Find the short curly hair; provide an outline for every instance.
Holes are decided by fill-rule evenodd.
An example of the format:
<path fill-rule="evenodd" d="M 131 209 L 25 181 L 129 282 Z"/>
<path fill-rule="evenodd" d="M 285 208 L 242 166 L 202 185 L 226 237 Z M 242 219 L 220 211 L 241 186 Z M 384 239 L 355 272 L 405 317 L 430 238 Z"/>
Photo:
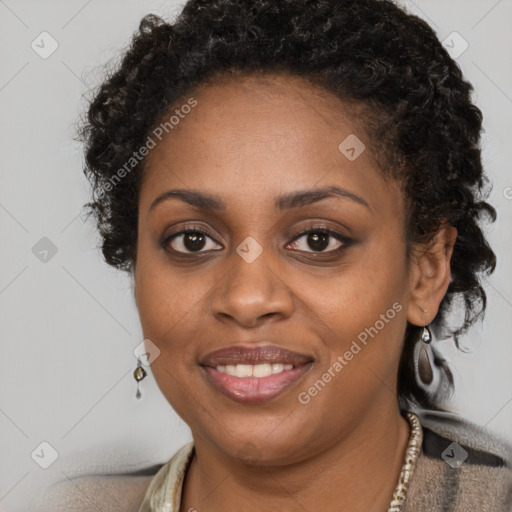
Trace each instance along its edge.
<path fill-rule="evenodd" d="M 347 103 L 361 106 L 370 114 L 364 121 L 382 165 L 383 176 L 394 178 L 401 185 L 407 205 L 406 233 L 408 251 L 415 244 L 427 244 L 444 222 L 457 228 L 458 234 L 451 261 L 452 279 L 432 326 L 435 334 L 446 328 L 446 316 L 455 296 L 463 299 L 464 320 L 449 332 L 459 347 L 459 336 L 485 313 L 486 299 L 480 275 L 493 273 L 497 259 L 478 224 L 483 214 L 495 222 L 496 210 L 485 201 L 488 180 L 482 168 L 480 142 L 483 114 L 471 101 L 472 88 L 427 23 L 388 0 L 189 0 L 172 25 L 156 15 L 145 15 L 120 61 L 95 91 L 79 135 L 85 146 L 85 173 L 93 187 L 93 198 L 85 207 L 95 217 L 102 240 L 102 251 L 107 264 L 132 273 L 136 265 L 138 198 L 145 159 L 136 162 L 114 187 L 111 180 L 177 103 L 200 86 L 223 74 L 293 73 L 325 89 Z M 398 397 L 425 407 L 438 408 L 438 397 L 429 396 L 415 381 L 412 360 L 412 348 L 422 328 L 408 323 L 398 378 Z M 438 354 L 435 360 L 452 389 L 453 377 L 444 360 Z"/>

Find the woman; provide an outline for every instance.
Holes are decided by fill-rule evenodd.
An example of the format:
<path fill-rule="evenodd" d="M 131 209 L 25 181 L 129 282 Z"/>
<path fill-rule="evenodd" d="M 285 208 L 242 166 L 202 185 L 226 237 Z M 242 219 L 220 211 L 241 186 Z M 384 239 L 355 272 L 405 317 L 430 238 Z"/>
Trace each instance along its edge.
<path fill-rule="evenodd" d="M 481 197 L 485 183 L 479 148 L 482 115 L 470 99 L 472 88 L 426 23 L 386 0 L 190 0 L 173 25 L 151 15 L 144 18 L 118 70 L 104 82 L 91 104 L 84 134 L 87 154 L 86 174 L 94 188 L 94 199 L 88 206 L 97 219 L 105 261 L 132 274 L 148 360 L 162 393 L 191 429 L 193 442 L 179 450 L 153 477 L 138 511 L 323 510 L 380 511 L 511 511 L 512 505 L 511 450 L 492 435 L 442 410 L 453 382 L 449 368 L 435 349 L 435 339 L 451 335 L 455 342 L 483 314 L 486 301 L 479 277 L 494 270 L 496 260 L 478 222 L 484 213 L 494 220 L 497 212 Z M 463 325 L 449 326 L 446 317 L 455 298 L 463 299 Z M 141 381 L 146 373 L 140 365 L 134 376 Z"/>

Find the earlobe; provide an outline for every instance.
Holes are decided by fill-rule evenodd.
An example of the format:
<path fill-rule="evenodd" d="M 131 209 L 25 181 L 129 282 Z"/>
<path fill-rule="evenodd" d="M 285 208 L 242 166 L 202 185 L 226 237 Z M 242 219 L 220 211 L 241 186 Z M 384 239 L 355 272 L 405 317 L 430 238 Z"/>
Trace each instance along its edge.
<path fill-rule="evenodd" d="M 408 321 L 414 325 L 427 325 L 432 322 L 436 315 L 442 300 L 445 295 L 451 280 L 450 263 L 457 237 L 457 229 L 449 224 L 443 224 L 440 228 L 432 241 L 428 245 L 415 249 L 412 261 L 410 298 L 407 316 Z"/>

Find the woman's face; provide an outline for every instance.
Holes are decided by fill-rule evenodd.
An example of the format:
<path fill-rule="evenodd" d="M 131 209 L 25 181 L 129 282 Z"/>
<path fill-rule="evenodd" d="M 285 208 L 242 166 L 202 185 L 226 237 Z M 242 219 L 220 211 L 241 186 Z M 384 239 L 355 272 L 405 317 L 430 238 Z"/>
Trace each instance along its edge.
<path fill-rule="evenodd" d="M 135 293 L 144 335 L 161 351 L 150 367 L 164 396 L 190 427 L 196 440 L 206 442 L 226 455 L 241 458 L 248 455 L 270 464 L 300 460 L 339 441 L 357 427 L 363 417 L 396 407 L 396 376 L 408 314 L 411 308 L 411 279 L 406 260 L 403 201 L 399 188 L 379 175 L 370 143 L 360 124 L 352 120 L 343 103 L 298 78 L 273 77 L 263 81 L 252 78 L 216 82 L 193 93 L 194 108 L 177 108 L 179 120 L 149 153 L 140 195 Z M 161 198 L 174 189 L 188 193 Z M 243 351 L 271 345 L 275 349 Z M 300 234 L 314 227 L 312 234 Z"/>

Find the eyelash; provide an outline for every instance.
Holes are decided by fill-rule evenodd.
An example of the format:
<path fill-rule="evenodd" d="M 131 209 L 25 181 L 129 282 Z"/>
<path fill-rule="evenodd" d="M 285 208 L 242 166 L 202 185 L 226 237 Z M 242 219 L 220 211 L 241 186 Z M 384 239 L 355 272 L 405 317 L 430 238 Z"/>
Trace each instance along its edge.
<path fill-rule="evenodd" d="M 307 229 L 296 234 L 289 244 L 293 243 L 305 236 L 314 233 L 320 233 L 325 234 L 343 243 L 339 248 L 327 251 L 298 251 L 316 255 L 327 254 L 338 254 L 349 247 L 353 242 L 353 240 L 343 235 L 324 226 L 318 225 L 312 225 Z M 197 234 L 208 237 L 218 243 L 212 235 L 203 229 L 196 227 L 187 227 L 184 229 L 165 237 L 161 244 L 164 250 L 186 257 L 191 255 L 204 253 L 208 251 L 182 252 L 168 249 L 168 246 L 173 239 L 181 235 L 192 234 Z"/>

